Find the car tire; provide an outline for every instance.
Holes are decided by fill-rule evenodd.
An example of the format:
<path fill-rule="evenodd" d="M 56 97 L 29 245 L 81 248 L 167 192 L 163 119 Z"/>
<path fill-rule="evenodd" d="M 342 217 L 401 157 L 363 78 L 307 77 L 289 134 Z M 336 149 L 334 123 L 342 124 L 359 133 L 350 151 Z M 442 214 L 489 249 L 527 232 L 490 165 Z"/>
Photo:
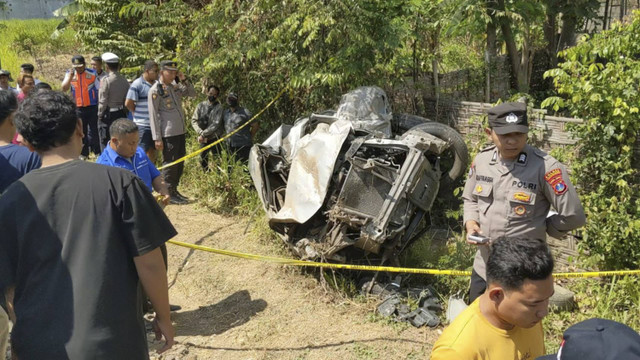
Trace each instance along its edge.
<path fill-rule="evenodd" d="M 463 174 L 469 161 L 469 155 L 467 147 L 463 137 L 454 129 L 444 124 L 430 121 L 427 119 L 416 116 L 402 114 L 405 119 L 405 124 L 414 123 L 423 120 L 424 122 L 418 124 L 407 130 L 416 130 L 424 132 L 437 137 L 447 142 L 454 155 L 454 163 L 449 171 L 443 176 L 442 183 L 451 183 Z"/>

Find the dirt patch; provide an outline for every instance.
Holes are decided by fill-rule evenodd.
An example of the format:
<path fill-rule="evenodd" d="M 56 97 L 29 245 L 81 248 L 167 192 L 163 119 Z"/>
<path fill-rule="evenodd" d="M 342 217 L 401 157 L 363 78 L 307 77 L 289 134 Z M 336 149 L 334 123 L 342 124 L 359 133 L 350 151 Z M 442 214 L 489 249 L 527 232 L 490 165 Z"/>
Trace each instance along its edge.
<path fill-rule="evenodd" d="M 419 329 L 390 325 L 383 322 L 371 320 L 375 302 L 358 303 L 325 291 L 312 276 L 303 274 L 297 269 L 253 261 L 221 256 L 168 244 L 169 252 L 169 278 L 171 303 L 181 305 L 184 309 L 173 314 L 179 344 L 168 353 L 158 356 L 153 350 L 159 348 L 160 343 L 150 341 L 151 359 L 418 359 L 427 358 L 439 331 L 426 328 Z M 243 233 L 249 219 L 223 217 L 197 208 L 193 205 L 167 207 L 167 212 L 179 233 L 176 240 L 220 248 L 267 255 L 280 255 L 277 245 L 259 242 Z"/>

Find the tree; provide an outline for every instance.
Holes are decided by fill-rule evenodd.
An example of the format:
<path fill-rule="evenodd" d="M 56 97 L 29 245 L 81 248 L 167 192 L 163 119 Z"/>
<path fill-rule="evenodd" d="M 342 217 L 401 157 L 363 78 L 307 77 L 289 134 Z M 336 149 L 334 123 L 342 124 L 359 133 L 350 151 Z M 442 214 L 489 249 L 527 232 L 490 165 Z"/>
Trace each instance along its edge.
<path fill-rule="evenodd" d="M 640 123 L 637 119 L 639 113 L 640 93 L 637 85 L 640 80 L 640 43 L 637 38 L 640 31 L 640 19 L 637 15 L 629 25 L 615 24 L 610 30 L 597 34 L 576 46 L 561 52 L 562 61 L 556 69 L 549 70 L 545 75 L 552 78 L 560 96 L 547 98 L 542 104 L 556 110 L 564 108 L 576 117 L 582 118 L 585 122 L 572 126 L 571 131 L 580 141 L 577 150 L 579 154 L 572 162 L 572 171 L 588 220 L 584 230 L 584 240 L 578 245 L 584 254 L 588 254 L 586 264 L 608 269 L 637 268 L 640 264 L 640 205 L 639 158 L 633 154 L 638 147 L 637 135 L 640 130 Z"/>

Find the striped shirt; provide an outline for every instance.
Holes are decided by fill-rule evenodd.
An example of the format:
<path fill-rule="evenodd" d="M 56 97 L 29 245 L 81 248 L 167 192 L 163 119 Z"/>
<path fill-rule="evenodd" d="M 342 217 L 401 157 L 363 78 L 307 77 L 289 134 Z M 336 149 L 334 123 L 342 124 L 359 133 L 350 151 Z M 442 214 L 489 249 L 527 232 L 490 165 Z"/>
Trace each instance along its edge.
<path fill-rule="evenodd" d="M 142 76 L 134 80 L 129 89 L 126 98 L 136 102 L 134 113 L 133 111 L 133 121 L 139 126 L 150 127 L 148 104 L 148 93 L 153 84 L 149 83 Z"/>

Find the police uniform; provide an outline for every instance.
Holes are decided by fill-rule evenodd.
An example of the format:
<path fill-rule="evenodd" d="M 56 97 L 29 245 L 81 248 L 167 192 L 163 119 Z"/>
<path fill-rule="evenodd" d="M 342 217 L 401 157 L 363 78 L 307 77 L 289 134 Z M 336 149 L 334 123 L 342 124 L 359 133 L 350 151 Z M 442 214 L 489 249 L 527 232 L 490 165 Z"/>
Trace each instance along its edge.
<path fill-rule="evenodd" d="M 585 216 L 579 198 L 563 164 L 539 149 L 526 144 L 515 160 L 510 161 L 501 159 L 498 149 L 493 145 L 482 150 L 475 158 L 468 175 L 463 194 L 464 206 L 464 224 L 472 220 L 478 222 L 483 234 L 494 240 L 502 236 L 546 239 L 546 233 L 555 238 L 561 238 L 568 232 L 585 224 Z M 499 134 L 517 132 L 526 133 L 528 129 L 525 104 L 515 103 L 506 103 L 493 108 L 489 113 L 490 127 Z M 474 263 L 474 275 L 472 279 L 472 295 L 475 281 L 478 289 L 482 294 L 483 285 L 478 276 L 486 281 L 486 265 L 490 247 L 479 244 Z M 556 214 L 548 216 L 550 208 L 555 209 Z"/>
<path fill-rule="evenodd" d="M 103 152 L 110 139 L 110 135 L 109 128 L 114 121 L 121 118 L 126 118 L 127 114 L 124 105 L 125 99 L 129 88 L 129 84 L 125 77 L 120 74 L 119 71 L 109 71 L 109 75 L 100 82 L 98 109 L 98 120 L 99 118 L 98 128 L 100 139 L 100 147 Z M 119 64 L 119 57 L 112 53 L 106 53 L 102 55 L 103 61 L 110 65 Z"/>
<path fill-rule="evenodd" d="M 150 126 L 153 140 L 163 140 L 163 164 L 167 164 L 180 158 L 186 154 L 185 141 L 185 135 L 186 129 L 184 112 L 182 108 L 182 97 L 192 97 L 197 95 L 193 86 L 188 80 L 181 83 L 166 85 L 159 81 L 154 84 L 149 91 L 149 114 Z M 184 163 L 180 163 L 163 170 L 163 174 L 172 198 L 179 194 L 177 189 L 184 167 Z M 169 61 L 163 61 L 160 65 L 160 70 L 177 70 L 177 62 Z"/>

